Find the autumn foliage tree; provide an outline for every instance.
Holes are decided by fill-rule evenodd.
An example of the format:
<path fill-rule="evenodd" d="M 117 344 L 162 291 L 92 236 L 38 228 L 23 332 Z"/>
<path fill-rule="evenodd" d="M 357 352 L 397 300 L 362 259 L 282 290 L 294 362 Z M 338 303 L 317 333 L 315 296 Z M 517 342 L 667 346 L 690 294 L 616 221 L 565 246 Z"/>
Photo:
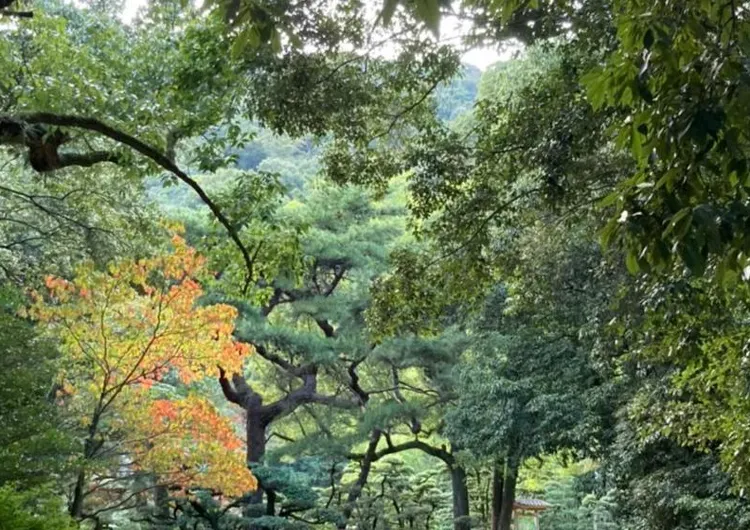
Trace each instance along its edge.
<path fill-rule="evenodd" d="M 105 272 L 88 265 L 81 267 L 72 281 L 56 277 L 46 278 L 47 294 L 35 293 L 30 313 L 59 341 L 64 360 L 59 377 L 58 402 L 82 430 L 82 452 L 69 503 L 69 512 L 78 519 L 95 519 L 110 507 L 123 508 L 138 501 L 147 486 L 166 485 L 187 489 L 198 486 L 231 496 L 244 493 L 255 488 L 255 480 L 245 465 L 241 442 L 230 423 L 207 399 L 188 386 L 216 373 L 217 363 L 238 372 L 251 348 L 233 339 L 235 309 L 226 305 L 198 305 L 203 291 L 198 279 L 207 273 L 204 260 L 178 236 L 174 236 L 172 253 L 147 259 L 112 263 Z M 152 477 L 146 487 L 132 488 L 136 476 L 142 483 L 144 476 Z"/>

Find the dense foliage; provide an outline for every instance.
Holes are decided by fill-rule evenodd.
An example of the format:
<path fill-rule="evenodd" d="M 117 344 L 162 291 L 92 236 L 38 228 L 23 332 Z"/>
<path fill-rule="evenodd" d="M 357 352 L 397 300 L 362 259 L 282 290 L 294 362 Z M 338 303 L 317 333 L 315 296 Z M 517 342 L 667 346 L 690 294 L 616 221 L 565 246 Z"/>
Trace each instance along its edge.
<path fill-rule="evenodd" d="M 748 2 L 605 0 L 289 0 L 145 1 L 127 21 L 118 0 L 0 0 L 0 230 L 0 528 L 122 530 L 358 529 L 465 530 L 472 528 L 570 530 L 750 528 L 750 442 L 748 385 L 750 274 L 748 134 L 750 23 Z M 482 71 L 460 61 L 471 47 L 503 49 L 508 58 Z"/>

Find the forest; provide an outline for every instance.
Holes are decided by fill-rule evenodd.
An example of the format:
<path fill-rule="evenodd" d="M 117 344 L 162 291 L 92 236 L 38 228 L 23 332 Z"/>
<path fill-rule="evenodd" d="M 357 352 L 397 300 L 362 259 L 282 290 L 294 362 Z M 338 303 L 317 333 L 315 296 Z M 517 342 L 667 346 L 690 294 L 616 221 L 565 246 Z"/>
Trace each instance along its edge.
<path fill-rule="evenodd" d="M 750 530 L 750 1 L 730 0 L 0 0 L 0 530 Z M 481 69 L 465 60 L 470 50 L 483 50 L 498 60 Z"/>

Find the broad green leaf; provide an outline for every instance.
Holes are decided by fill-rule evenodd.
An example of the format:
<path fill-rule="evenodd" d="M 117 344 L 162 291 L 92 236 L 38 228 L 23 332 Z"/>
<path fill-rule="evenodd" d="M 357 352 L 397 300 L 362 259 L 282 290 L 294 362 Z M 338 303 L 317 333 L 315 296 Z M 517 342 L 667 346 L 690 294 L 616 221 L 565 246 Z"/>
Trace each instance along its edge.
<path fill-rule="evenodd" d="M 381 18 L 383 25 L 389 25 L 391 21 L 396 9 L 399 4 L 399 0 L 384 0 L 382 9 L 381 14 Z"/>
<path fill-rule="evenodd" d="M 440 15 L 440 9 L 439 0 L 414 0 L 416 9 L 418 15 L 432 32 L 437 35 L 439 33 Z"/>

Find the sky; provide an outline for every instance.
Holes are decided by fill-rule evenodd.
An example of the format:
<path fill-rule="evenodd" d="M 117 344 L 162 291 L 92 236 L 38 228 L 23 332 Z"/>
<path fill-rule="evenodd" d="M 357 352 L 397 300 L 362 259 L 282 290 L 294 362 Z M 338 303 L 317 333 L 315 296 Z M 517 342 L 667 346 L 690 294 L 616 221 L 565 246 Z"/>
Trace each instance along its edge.
<path fill-rule="evenodd" d="M 462 62 L 478 67 L 480 70 L 484 70 L 491 65 L 501 60 L 506 60 L 510 58 L 511 51 L 505 50 L 502 53 L 496 49 L 485 47 L 481 47 L 466 51 L 462 56 Z M 457 20 L 450 17 L 445 17 L 441 22 L 440 34 L 442 39 L 449 40 L 456 40 L 457 36 L 465 29 Z M 126 21 L 132 20 L 136 13 L 139 7 L 145 4 L 148 0 L 125 0 L 122 18 Z"/>

